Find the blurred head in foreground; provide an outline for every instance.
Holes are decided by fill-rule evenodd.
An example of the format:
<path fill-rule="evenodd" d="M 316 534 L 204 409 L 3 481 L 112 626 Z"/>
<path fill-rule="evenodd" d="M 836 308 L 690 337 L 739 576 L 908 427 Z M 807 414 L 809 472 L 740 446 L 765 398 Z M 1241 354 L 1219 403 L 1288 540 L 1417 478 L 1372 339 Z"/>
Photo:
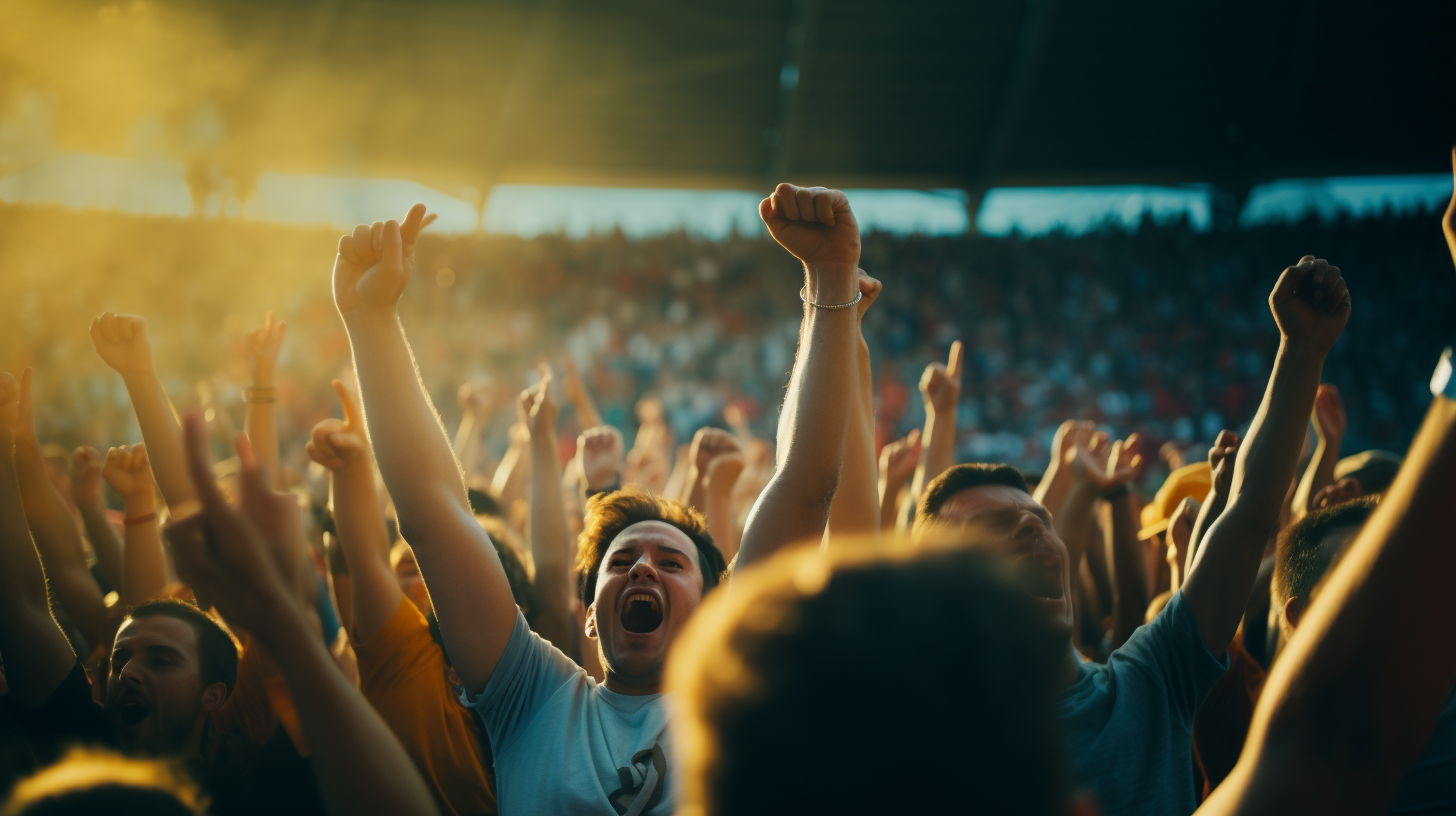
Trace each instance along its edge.
<path fill-rule="evenodd" d="M 60 762 L 19 783 L 0 813 L 4 816 L 88 816 L 99 813 L 115 816 L 198 816 L 207 812 L 206 803 L 195 784 L 165 762 L 128 758 L 110 752 L 74 749 Z"/>
<path fill-rule="evenodd" d="M 676 742 L 683 784 L 679 814 L 702 816 L 745 814 L 977 812 L 1031 814 L 1067 813 L 1069 802 L 1056 698 L 1066 642 L 1032 598 L 1009 579 L 995 559 L 966 548 L 921 550 L 836 544 L 834 554 L 820 555 L 817 546 L 792 550 L 736 576 L 731 590 L 707 601 L 681 637 L 668 665 L 667 690 L 674 693 Z"/>

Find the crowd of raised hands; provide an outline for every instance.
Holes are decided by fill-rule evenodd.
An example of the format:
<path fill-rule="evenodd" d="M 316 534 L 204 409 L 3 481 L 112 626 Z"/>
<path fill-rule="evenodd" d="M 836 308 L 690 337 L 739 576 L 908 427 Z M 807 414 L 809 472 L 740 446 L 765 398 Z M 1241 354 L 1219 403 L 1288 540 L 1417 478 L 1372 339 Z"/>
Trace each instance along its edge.
<path fill-rule="evenodd" d="M 1335 262 L 1308 255 L 1268 277 L 1268 307 L 1281 338 L 1261 403 L 1247 429 L 1220 432 L 1204 459 L 1071 418 L 1055 432 L 1048 469 L 1033 480 L 1009 465 L 957 462 L 956 434 L 968 348 L 956 339 L 919 379 L 925 426 L 877 445 L 877 395 L 865 317 L 896 283 L 894 270 L 863 270 L 858 223 L 843 192 L 781 184 L 759 207 L 770 235 L 802 265 L 802 324 L 775 438 L 756 437 L 741 407 L 730 403 L 720 422 L 679 440 L 653 397 L 639 403 L 634 441 L 604 421 L 574 364 L 541 364 L 525 390 L 461 385 L 456 433 L 444 429 L 398 313 L 430 215 L 418 204 L 401 220 L 362 225 L 339 240 L 331 287 L 352 350 L 353 376 L 332 382 L 339 414 L 315 425 L 304 447 L 328 498 L 320 503 L 281 466 L 274 372 L 287 329 L 272 313 L 244 338 L 252 377 L 242 431 L 226 427 L 226 412 L 175 414 L 155 366 L 145 317 L 104 313 L 89 326 L 95 350 L 126 386 L 143 442 L 56 457 L 36 435 L 34 380 L 64 371 L 0 372 L 0 755 L 15 814 L 73 802 L 216 812 L 726 814 L 962 811 L 1008 813 L 1376 813 L 1456 808 L 1456 658 L 1440 645 L 1456 634 L 1443 506 L 1456 478 L 1456 401 L 1446 360 L 1424 426 L 1403 459 L 1379 450 L 1340 458 L 1347 420 L 1339 395 L 1320 375 L 1356 304 Z M 512 411 L 509 449 L 496 461 L 481 440 L 487 423 Z M 1154 496 L 1138 495 L 1143 469 L 1161 460 L 1172 473 Z M 1442 222 L 1456 262 L 1456 197 Z M 565 405 L 584 431 L 559 439 Z"/>

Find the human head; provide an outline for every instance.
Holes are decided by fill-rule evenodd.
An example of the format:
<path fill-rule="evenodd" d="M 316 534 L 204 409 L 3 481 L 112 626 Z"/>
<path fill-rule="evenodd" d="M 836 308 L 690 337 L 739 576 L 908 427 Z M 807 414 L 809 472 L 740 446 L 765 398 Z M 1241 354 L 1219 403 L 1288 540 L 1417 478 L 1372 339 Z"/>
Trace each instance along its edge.
<path fill-rule="evenodd" d="M 701 513 L 633 486 L 609 493 L 596 495 L 588 502 L 584 529 L 578 538 L 577 567 L 580 578 L 580 598 L 587 607 L 586 635 L 597 640 L 602 663 L 608 674 L 626 686 L 653 688 L 659 684 L 668 647 L 709 590 L 718 584 L 726 567 L 722 554 L 714 544 Z"/>
<path fill-rule="evenodd" d="M 1337 462 L 1334 471 L 1334 481 L 1349 479 L 1359 485 L 1358 494 L 1364 496 L 1382 494 L 1393 481 L 1402 463 L 1402 458 L 1396 454 L 1381 450 L 1369 450 L 1343 458 Z"/>
<path fill-rule="evenodd" d="M 398 585 L 403 594 L 427 617 L 431 615 L 433 611 L 431 600 L 411 546 L 401 539 L 390 548 L 390 565 Z"/>
<path fill-rule="evenodd" d="M 973 542 L 1010 562 L 1020 584 L 1039 601 L 1046 612 L 1069 637 L 1073 619 L 1070 562 L 1066 547 L 1052 525 L 1050 514 L 1029 494 L 1025 480 L 1014 467 L 1003 464 L 976 463 L 953 466 L 928 485 L 918 507 L 912 535 L 919 543 L 944 538 Z"/>
<path fill-rule="evenodd" d="M 1368 496 L 1311 512 L 1282 533 L 1277 543 L 1271 589 L 1272 605 L 1278 612 L 1281 631 L 1286 641 L 1298 625 L 1322 578 L 1336 562 L 1368 519 L 1378 502 L 1378 497 Z"/>
<path fill-rule="evenodd" d="M 1066 641 L 1029 597 L 1007 579 L 998 560 L 972 546 L 914 551 L 880 545 L 851 547 L 826 557 L 811 547 L 791 549 L 735 579 L 734 590 L 711 599 L 674 648 L 665 687 L 674 697 L 678 717 L 674 723 L 681 787 L 678 813 L 699 816 L 820 813 L 855 814 L 951 812 L 968 808 L 987 813 L 1049 814 L 1066 812 L 1068 791 L 1057 702 L 1059 670 L 1066 658 Z M 892 694 L 890 710 L 864 717 L 866 694 Z M 852 677 L 844 674 L 847 659 L 853 662 Z"/>
<path fill-rule="evenodd" d="M 108 752 L 74 748 L 59 762 L 18 783 L 0 813 L 4 816 L 81 816 L 85 814 L 105 813 L 109 816 L 201 816 L 207 812 L 207 800 L 188 777 L 163 761 L 128 758 Z"/>
<path fill-rule="evenodd" d="M 189 747 L 206 717 L 221 706 L 237 680 L 238 646 L 222 625 L 192 604 L 173 600 L 154 600 L 132 608 L 117 631 L 110 657 L 105 708 L 114 725 L 121 745 L 131 751 L 153 754 L 180 753 Z"/>

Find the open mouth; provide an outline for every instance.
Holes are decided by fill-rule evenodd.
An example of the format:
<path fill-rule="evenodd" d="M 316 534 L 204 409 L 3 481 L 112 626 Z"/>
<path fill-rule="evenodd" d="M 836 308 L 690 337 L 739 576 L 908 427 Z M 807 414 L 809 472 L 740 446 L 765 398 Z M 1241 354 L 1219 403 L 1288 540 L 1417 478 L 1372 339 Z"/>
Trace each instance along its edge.
<path fill-rule="evenodd" d="M 639 634 L 651 633 L 660 627 L 663 617 L 659 602 L 653 595 L 646 593 L 635 593 L 628 596 L 622 610 L 621 619 L 624 628 L 629 632 Z"/>
<path fill-rule="evenodd" d="M 1021 559 L 1016 563 L 1015 576 L 1018 584 L 1030 594 L 1038 598 L 1054 600 L 1062 600 L 1064 592 L 1060 559 L 1050 554 L 1032 554 Z"/>
<path fill-rule="evenodd" d="M 121 705 L 118 711 L 118 719 L 125 726 L 133 726 L 139 723 L 149 715 L 147 708 L 143 705 L 139 703 L 128 703 Z"/>

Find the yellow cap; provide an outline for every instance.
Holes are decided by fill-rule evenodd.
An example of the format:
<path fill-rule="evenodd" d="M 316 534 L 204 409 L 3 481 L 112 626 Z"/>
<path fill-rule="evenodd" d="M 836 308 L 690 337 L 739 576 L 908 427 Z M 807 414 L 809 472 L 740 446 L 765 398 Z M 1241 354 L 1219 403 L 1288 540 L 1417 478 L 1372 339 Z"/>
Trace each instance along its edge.
<path fill-rule="evenodd" d="M 1211 466 L 1204 461 L 1183 466 L 1172 472 L 1151 501 L 1143 507 L 1140 520 L 1142 527 L 1138 535 L 1138 540 L 1145 540 L 1165 530 L 1168 526 L 1172 515 L 1184 498 L 1190 497 L 1201 502 L 1206 498 L 1212 487 Z"/>

